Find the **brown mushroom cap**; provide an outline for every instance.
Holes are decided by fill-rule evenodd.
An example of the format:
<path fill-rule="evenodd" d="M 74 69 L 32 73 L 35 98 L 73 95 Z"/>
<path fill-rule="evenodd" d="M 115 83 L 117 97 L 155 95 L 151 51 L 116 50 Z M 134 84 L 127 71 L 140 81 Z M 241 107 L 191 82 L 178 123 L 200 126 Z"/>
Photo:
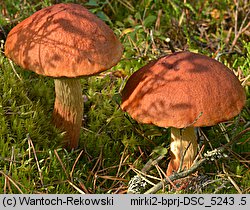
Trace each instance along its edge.
<path fill-rule="evenodd" d="M 92 75 L 108 69 L 116 64 L 120 59 L 122 55 L 123 47 L 110 28 L 101 20 L 91 13 L 85 8 L 76 4 L 57 4 L 38 11 L 20 23 L 11 30 L 7 38 L 5 48 L 5 54 L 15 62 L 24 68 L 45 76 L 60 77 L 64 76 L 69 77 L 75 77 L 87 75 Z"/>
<path fill-rule="evenodd" d="M 136 120 L 141 123 L 154 124 L 163 127 L 170 127 L 183 128 L 189 126 L 210 126 L 230 119 L 235 116 L 240 112 L 244 105 L 246 98 L 244 90 L 239 81 L 232 71 L 219 62 L 206 56 L 185 51 L 176 53 L 161 58 L 146 65 L 132 75 L 127 82 L 122 94 L 122 109 L 127 112 Z"/>

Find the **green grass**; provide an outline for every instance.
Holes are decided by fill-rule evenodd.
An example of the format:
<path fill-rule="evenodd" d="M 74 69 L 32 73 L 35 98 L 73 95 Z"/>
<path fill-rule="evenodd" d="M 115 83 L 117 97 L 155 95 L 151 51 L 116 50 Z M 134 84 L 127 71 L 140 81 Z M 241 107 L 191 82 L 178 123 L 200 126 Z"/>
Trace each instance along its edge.
<path fill-rule="evenodd" d="M 224 132 L 219 125 L 202 129 L 210 144 L 206 144 L 205 151 L 212 149 L 227 143 L 226 137 L 230 140 L 249 127 L 250 117 L 250 94 L 249 90 L 250 56 L 249 29 L 240 35 L 231 52 L 227 53 L 232 47 L 234 39 L 236 5 L 231 1 L 226 0 L 220 1 L 213 0 L 201 1 L 197 4 L 185 3 L 176 0 L 162 1 L 145 0 L 141 1 L 103 1 L 72 1 L 68 0 L 62 2 L 75 2 L 84 5 L 108 23 L 124 45 L 124 52 L 122 60 L 110 70 L 99 75 L 81 79 L 83 88 L 82 93 L 85 98 L 83 125 L 81 135 L 79 149 L 74 151 L 68 151 L 61 148 L 60 143 L 64 135 L 52 126 L 51 121 L 54 99 L 54 89 L 53 79 L 44 77 L 25 71 L 16 65 L 12 65 L 4 55 L 2 46 L 0 59 L 0 193 L 77 193 L 81 192 L 96 193 L 125 193 L 130 179 L 136 174 L 133 169 L 141 170 L 145 164 L 153 155 L 162 154 L 167 155 L 158 165 L 165 171 L 168 161 L 169 129 L 148 125 L 140 125 L 120 110 L 120 92 L 130 75 L 151 60 L 163 55 L 170 53 L 170 48 L 164 40 L 169 36 L 175 49 L 180 50 L 187 49 L 215 57 L 222 53 L 218 60 L 233 69 L 241 81 L 247 93 L 247 103 L 240 116 L 224 124 Z M 250 187 L 250 134 L 247 133 L 231 148 L 226 151 L 227 157 L 210 163 L 199 169 L 200 177 L 205 177 L 206 183 L 205 187 L 199 189 L 204 193 L 250 193 Z M 0 5 L 0 37 L 3 43 L 5 36 L 13 26 L 36 11 L 46 6 L 52 5 L 55 1 L 49 0 L 41 2 L 37 0 L 29 1 L 5 0 Z M 238 8 L 238 31 L 246 16 L 249 6 L 240 1 Z M 156 177 L 160 177 L 157 170 L 154 166 L 149 174 Z M 196 193 L 197 189 L 191 188 L 179 193 Z M 201 186 L 197 180 L 196 185 Z"/>

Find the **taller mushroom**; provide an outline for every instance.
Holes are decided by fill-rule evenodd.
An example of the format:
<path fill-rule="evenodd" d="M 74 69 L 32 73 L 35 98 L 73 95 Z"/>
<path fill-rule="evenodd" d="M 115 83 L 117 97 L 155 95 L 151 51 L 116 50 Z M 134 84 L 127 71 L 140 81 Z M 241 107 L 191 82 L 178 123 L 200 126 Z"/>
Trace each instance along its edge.
<path fill-rule="evenodd" d="M 245 92 L 239 81 L 232 71 L 218 61 L 203 55 L 184 51 L 165 56 L 146 65 L 132 75 L 127 82 L 122 92 L 122 103 L 121 108 L 132 116 L 136 120 L 141 123 L 152 124 L 162 127 L 171 127 L 171 143 L 170 145 L 171 159 L 168 166 L 167 176 L 178 170 L 182 156 L 184 156 L 182 169 L 191 167 L 197 153 L 197 139 L 194 127 L 207 126 L 211 126 L 230 119 L 237 115 L 243 107 L 246 99 Z"/>
<path fill-rule="evenodd" d="M 53 120 L 56 126 L 66 131 L 65 142 L 67 147 L 76 148 L 78 145 L 83 112 L 83 101 L 80 81 L 79 77 L 93 75 L 108 69 L 117 64 L 122 55 L 123 47 L 110 28 L 101 20 L 81 5 L 73 4 L 57 4 L 38 11 L 20 23 L 11 30 L 7 37 L 5 48 L 5 55 L 25 69 L 33 71 L 38 74 L 55 78 L 55 92 L 56 96 L 53 115 Z"/>

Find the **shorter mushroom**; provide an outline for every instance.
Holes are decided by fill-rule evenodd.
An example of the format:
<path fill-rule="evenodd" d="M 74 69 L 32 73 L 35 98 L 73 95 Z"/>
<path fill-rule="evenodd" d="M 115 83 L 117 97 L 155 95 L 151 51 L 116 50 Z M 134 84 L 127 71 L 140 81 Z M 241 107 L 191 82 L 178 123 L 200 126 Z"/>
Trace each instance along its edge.
<path fill-rule="evenodd" d="M 80 5 L 74 4 L 57 4 L 38 11 L 20 23 L 11 30 L 7 37 L 5 48 L 5 55 L 24 68 L 35 72 L 41 75 L 47 76 L 55 78 L 55 90 L 56 96 L 53 117 L 54 124 L 66 132 L 65 141 L 65 145 L 70 148 L 77 148 L 83 114 L 83 103 L 80 79 L 81 76 L 86 76 L 93 75 L 108 69 L 117 64 L 122 56 L 123 48 L 120 42 L 116 37 L 112 30 L 101 20 Z"/>
<path fill-rule="evenodd" d="M 170 151 L 171 157 L 167 171 L 168 176 L 179 169 L 182 157 L 184 156 L 181 170 L 190 168 L 197 154 L 198 147 L 197 142 L 197 138 L 194 127 L 211 126 L 230 119 L 239 114 L 244 105 L 246 98 L 244 90 L 234 73 L 224 65 L 213 59 L 203 55 L 185 51 L 165 56 L 151 62 L 133 74 L 128 80 L 122 92 L 122 101 L 121 108 L 132 116 L 136 121 L 141 123 L 152 124 L 162 127 L 171 127 L 171 138 Z"/>

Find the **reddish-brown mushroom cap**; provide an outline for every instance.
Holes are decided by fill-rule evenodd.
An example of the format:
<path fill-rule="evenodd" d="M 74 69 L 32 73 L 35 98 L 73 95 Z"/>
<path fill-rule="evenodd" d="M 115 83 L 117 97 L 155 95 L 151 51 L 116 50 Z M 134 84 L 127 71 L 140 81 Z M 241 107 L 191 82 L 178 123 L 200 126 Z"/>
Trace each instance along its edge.
<path fill-rule="evenodd" d="M 129 79 L 122 93 L 122 109 L 130 114 L 137 121 L 143 123 L 154 124 L 163 127 L 169 127 L 184 128 L 190 126 L 210 126 L 230 119 L 238 114 L 244 105 L 246 97 L 244 90 L 239 81 L 232 71 L 219 62 L 206 56 L 186 51 L 184 52 L 178 52 L 161 58 L 146 65 L 132 75 Z"/>
<path fill-rule="evenodd" d="M 70 148 L 77 148 L 80 133 L 83 111 L 83 105 L 81 87 L 80 81 L 77 77 L 96 74 L 100 72 L 108 69 L 117 64 L 122 55 L 123 49 L 122 45 L 113 32 L 105 23 L 80 5 L 74 4 L 57 4 L 38 11 L 20 23 L 11 30 L 7 37 L 5 48 L 5 55 L 24 68 L 45 76 L 55 77 L 55 88 L 56 96 L 53 115 L 53 121 L 56 127 L 60 128 L 66 132 L 65 145 Z"/>
<path fill-rule="evenodd" d="M 35 72 L 42 75 L 54 77 L 75 77 L 87 75 L 92 75 L 108 69 L 116 64 L 121 59 L 123 48 L 120 42 L 116 37 L 111 29 L 101 20 L 91 13 L 85 8 L 80 5 L 74 4 L 57 4 L 38 11 L 20 23 L 11 30 L 7 37 L 5 49 L 5 54 L 15 62 L 24 68 Z"/>

